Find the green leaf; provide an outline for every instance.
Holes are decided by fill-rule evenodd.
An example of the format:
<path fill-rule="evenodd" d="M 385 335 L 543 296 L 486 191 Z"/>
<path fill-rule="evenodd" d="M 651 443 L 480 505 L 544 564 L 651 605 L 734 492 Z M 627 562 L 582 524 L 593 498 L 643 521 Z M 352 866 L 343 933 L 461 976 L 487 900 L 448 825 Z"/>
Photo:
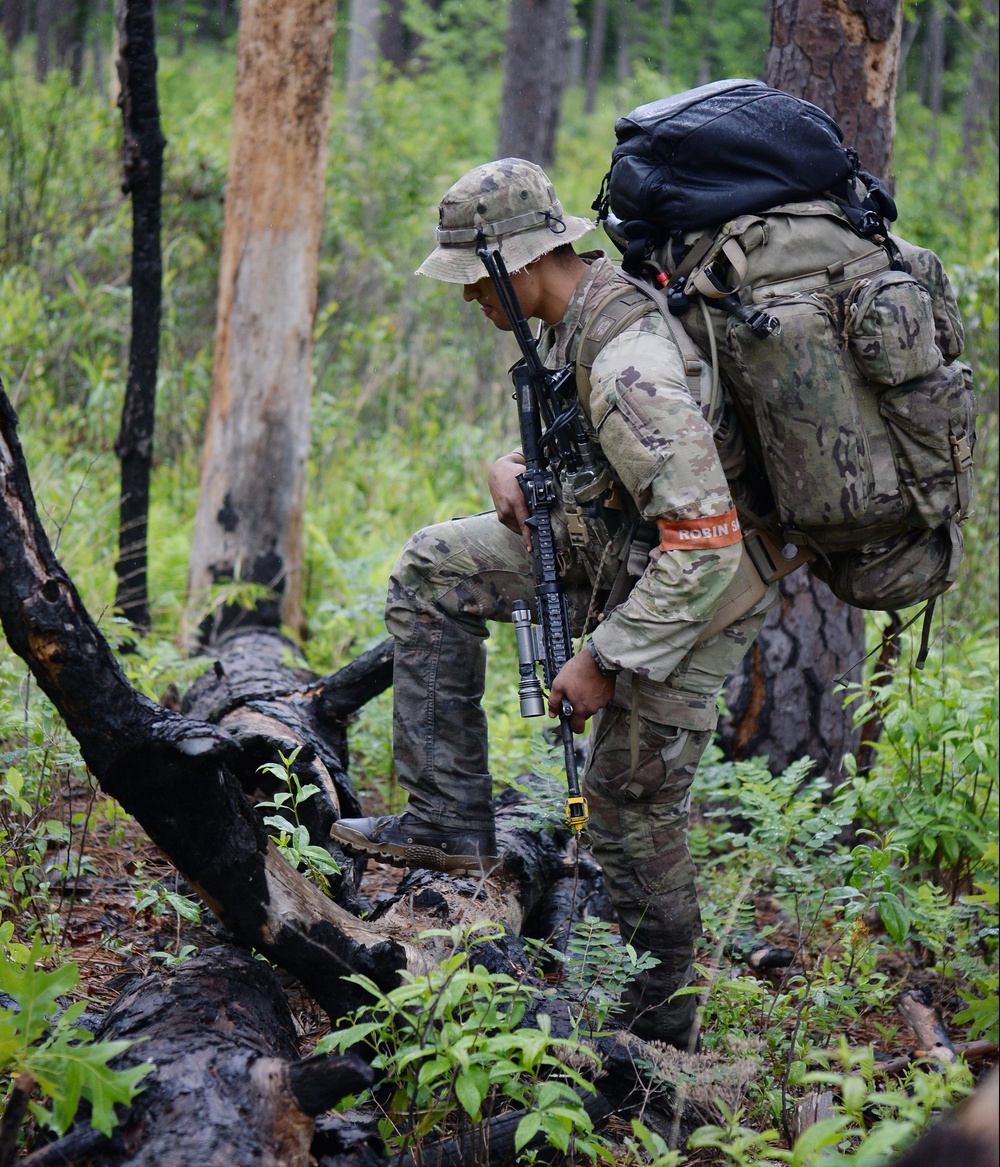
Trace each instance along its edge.
<path fill-rule="evenodd" d="M 483 1095 L 480 1091 L 479 1084 L 471 1073 L 464 1072 L 459 1074 L 455 1084 L 455 1092 L 459 1102 L 469 1117 L 475 1121 L 479 1120 Z"/>
<path fill-rule="evenodd" d="M 533 1139 L 540 1129 L 542 1117 L 541 1112 L 537 1110 L 526 1112 L 524 1117 L 519 1122 L 515 1136 L 515 1150 L 520 1151 Z"/>
<path fill-rule="evenodd" d="M 891 937 L 899 944 L 903 943 L 909 930 L 911 921 L 909 913 L 897 896 L 891 893 L 881 893 L 878 898 L 878 908 L 880 917 Z"/>

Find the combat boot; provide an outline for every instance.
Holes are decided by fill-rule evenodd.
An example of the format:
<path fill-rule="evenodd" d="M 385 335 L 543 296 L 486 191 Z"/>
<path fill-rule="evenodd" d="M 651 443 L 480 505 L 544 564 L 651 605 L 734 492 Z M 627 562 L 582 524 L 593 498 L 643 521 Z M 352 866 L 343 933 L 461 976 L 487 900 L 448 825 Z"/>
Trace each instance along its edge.
<path fill-rule="evenodd" d="M 487 874 L 499 865 L 494 830 L 471 830 L 427 823 L 408 813 L 397 815 L 349 819 L 343 819 L 334 824 L 330 832 L 331 838 L 348 852 L 367 856 L 394 866 L 434 870 L 450 874 Z"/>

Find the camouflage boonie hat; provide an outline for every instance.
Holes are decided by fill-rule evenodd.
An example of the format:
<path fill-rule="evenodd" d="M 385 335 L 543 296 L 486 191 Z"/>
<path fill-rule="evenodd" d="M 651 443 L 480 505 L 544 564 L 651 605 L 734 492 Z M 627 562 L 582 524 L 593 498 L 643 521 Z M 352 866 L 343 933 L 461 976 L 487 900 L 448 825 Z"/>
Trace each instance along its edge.
<path fill-rule="evenodd" d="M 485 269 L 475 250 L 481 232 L 491 250 L 499 249 L 509 272 L 517 271 L 560 245 L 573 242 L 594 228 L 592 220 L 565 215 L 550 180 L 540 167 L 523 159 L 507 158 L 473 168 L 449 189 L 439 206 L 438 246 L 416 272 L 451 283 L 470 284 L 485 276 Z"/>

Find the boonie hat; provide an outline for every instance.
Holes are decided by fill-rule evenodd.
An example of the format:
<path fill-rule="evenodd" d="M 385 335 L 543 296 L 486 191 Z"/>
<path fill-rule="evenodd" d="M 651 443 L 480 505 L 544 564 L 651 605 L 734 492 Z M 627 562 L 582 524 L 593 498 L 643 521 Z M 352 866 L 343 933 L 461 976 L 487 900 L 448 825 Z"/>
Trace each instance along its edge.
<path fill-rule="evenodd" d="M 562 244 L 574 242 L 596 226 L 590 219 L 565 215 L 550 180 L 539 166 L 523 159 L 505 158 L 472 169 L 450 188 L 439 205 L 438 245 L 416 273 L 455 284 L 474 284 L 487 273 L 475 250 L 481 233 L 490 249 L 500 251 L 508 271 L 515 272 Z"/>

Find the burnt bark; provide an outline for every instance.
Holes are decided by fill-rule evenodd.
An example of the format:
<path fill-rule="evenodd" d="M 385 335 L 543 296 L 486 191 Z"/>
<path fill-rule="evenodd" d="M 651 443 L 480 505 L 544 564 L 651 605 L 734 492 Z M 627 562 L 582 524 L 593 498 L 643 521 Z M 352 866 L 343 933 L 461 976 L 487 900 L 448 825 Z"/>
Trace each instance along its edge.
<path fill-rule="evenodd" d="M 102 1040 L 129 1040 L 135 1043 L 112 1063 L 118 1069 L 149 1061 L 156 1067 L 111 1138 L 95 1138 L 88 1125 L 78 1127 L 52 1147 L 38 1149 L 27 1160 L 109 1167 L 227 1167 L 250 1162 L 265 1167 L 308 1167 L 315 1115 L 333 1107 L 345 1096 L 369 1087 L 377 1077 L 372 1068 L 355 1056 L 299 1059 L 292 1016 L 272 967 L 235 948 L 221 947 L 204 951 L 171 972 L 157 972 L 138 979 L 115 1001 L 96 1034 Z"/>
<path fill-rule="evenodd" d="M 298 776 L 318 783 L 310 824 L 316 842 L 323 838 L 331 816 L 359 811 L 343 766 L 344 722 L 352 713 L 338 677 L 319 680 L 284 659 L 287 646 L 272 630 L 230 636 L 186 701 L 189 717 L 135 693 L 52 550 L 37 515 L 10 402 L 0 390 L 0 620 L 11 647 L 23 658 L 80 745 L 84 760 L 102 788 L 132 814 L 242 947 L 260 952 L 298 978 L 334 1022 L 371 998 L 342 977 L 360 973 L 386 991 L 397 984 L 401 973 L 423 974 L 449 953 L 450 942 L 440 936 L 413 942 L 426 929 L 488 920 L 501 925 L 502 935 L 493 943 L 476 945 L 476 960 L 493 970 L 523 977 L 527 962 L 520 938 L 533 914 L 536 931 L 556 940 L 572 920 L 608 901 L 592 862 L 575 867 L 575 835 L 525 828 L 522 807 L 504 803 L 496 813 L 503 866 L 486 882 L 413 871 L 394 894 L 368 905 L 365 923 L 311 883 L 282 857 L 252 805 L 264 790 L 259 766 L 297 747 Z M 626 1033 L 593 1039 L 606 1072 L 600 1089 L 616 1107 L 647 1105 L 651 1088 L 641 1065 L 664 1056 Z M 536 1010 L 550 1015 L 554 1033 L 570 1033 L 580 1006 L 544 993 L 539 982 Z M 386 645 L 355 668 L 359 694 L 369 692 L 385 679 Z M 302 1109 L 313 1107 L 320 1080 L 303 1071 L 287 1080 Z M 340 897 L 354 906 L 352 870 L 346 863 Z M 165 1160 L 144 1156 L 144 1142 L 136 1149 L 135 1167 Z M 543 913 L 539 907 L 553 886 L 561 888 Z M 82 1133 L 74 1154 L 94 1149 Z M 200 1164 L 235 1160 L 203 1157 Z M 323 702 L 335 693 L 334 712 Z"/>
<path fill-rule="evenodd" d="M 569 46 L 570 15 L 567 0 L 512 0 L 509 11 L 503 70 L 503 84 L 497 153 L 498 157 L 521 157 L 546 168 L 555 161 L 555 142 L 559 121 Z"/>
<path fill-rule="evenodd" d="M 120 88 L 118 101 L 123 117 L 123 191 L 131 195 L 133 215 L 131 288 L 132 294 L 129 363 L 120 431 L 114 448 L 121 462 L 121 491 L 116 606 L 138 631 L 148 631 L 150 620 L 147 583 L 147 542 L 150 474 L 152 465 L 162 288 L 161 217 L 162 158 L 165 144 L 160 125 L 156 77 L 157 67 L 153 0 L 126 0 L 120 32 L 120 57 L 117 65 Z"/>
<path fill-rule="evenodd" d="M 818 772 L 834 778 L 840 775 L 844 753 L 858 751 L 861 739 L 838 685 L 860 681 L 864 646 L 863 613 L 837 599 L 821 581 L 802 569 L 780 581 L 781 601 L 768 615 L 761 632 L 742 663 L 726 682 L 726 703 L 730 714 L 720 723 L 720 740 L 730 758 L 767 757 L 770 769 L 776 774 L 801 757 L 813 757 Z"/>

